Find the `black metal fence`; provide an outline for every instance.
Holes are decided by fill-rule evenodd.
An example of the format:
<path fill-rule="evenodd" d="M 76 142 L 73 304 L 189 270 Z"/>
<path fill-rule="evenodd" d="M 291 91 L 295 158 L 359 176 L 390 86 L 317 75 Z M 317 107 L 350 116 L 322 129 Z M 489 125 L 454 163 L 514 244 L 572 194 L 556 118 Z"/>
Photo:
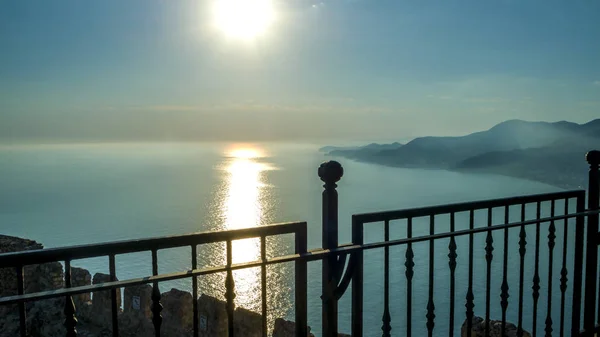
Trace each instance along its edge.
<path fill-rule="evenodd" d="M 466 297 L 463 299 L 466 306 L 467 336 L 471 336 L 472 321 L 474 314 L 473 269 L 475 252 L 474 235 L 485 234 L 485 247 L 477 247 L 477 253 L 485 253 L 485 274 L 486 284 L 484 294 L 478 295 L 485 297 L 486 336 L 490 333 L 490 320 L 492 264 L 495 257 L 493 232 L 498 231 L 503 233 L 500 256 L 502 263 L 501 299 L 502 317 L 501 335 L 505 335 L 506 319 L 509 294 L 508 278 L 509 230 L 514 227 L 519 230 L 518 248 L 520 259 L 518 270 L 519 275 L 518 298 L 518 329 L 522 336 L 523 326 L 523 310 L 524 290 L 530 286 L 524 280 L 525 258 L 528 249 L 533 249 L 535 256 L 534 271 L 532 282 L 533 312 L 533 325 L 532 334 L 537 335 L 538 302 L 541 278 L 545 277 L 539 273 L 542 224 L 549 223 L 547 231 L 547 242 L 549 253 L 547 283 L 548 299 L 552 299 L 553 289 L 553 264 L 556 234 L 556 222 L 561 221 L 564 227 L 563 234 L 574 233 L 576 245 L 570 248 L 576 251 L 576 260 L 571 271 L 567 271 L 567 239 L 563 238 L 564 244 L 560 253 L 562 257 L 562 268 L 559 273 L 564 276 L 560 283 L 561 301 L 561 315 L 559 331 L 564 332 L 564 314 L 567 285 L 566 273 L 573 273 L 573 308 L 580 307 L 582 271 L 582 243 L 584 238 L 582 217 L 574 224 L 567 220 L 583 213 L 583 204 L 586 196 L 584 191 L 569 191 L 556 193 L 491 200 L 424 208 L 356 215 L 353 218 L 353 243 L 362 244 L 365 230 L 368 224 L 380 222 L 384 222 L 385 239 L 380 245 L 384 248 L 385 270 L 384 295 L 383 336 L 390 336 L 389 293 L 389 248 L 396 245 L 406 245 L 405 261 L 406 285 L 406 331 L 400 334 L 408 336 L 412 335 L 412 282 L 415 268 L 413 243 L 424 242 L 428 243 L 428 269 L 427 330 L 429 336 L 433 336 L 436 323 L 434 289 L 435 240 L 449 238 L 449 243 L 446 251 L 450 278 L 448 285 L 449 307 L 449 321 L 436 324 L 448 324 L 451 336 L 454 331 L 455 317 L 457 253 L 457 238 L 464 236 L 468 237 L 468 281 Z M 406 219 L 406 238 L 398 240 L 390 240 L 390 221 Z M 353 285 L 353 306 L 360 307 L 363 300 L 363 290 L 362 278 L 358 276 Z M 418 218 L 427 218 L 429 234 L 413 237 L 413 221 Z M 450 232 L 436 233 L 436 216 L 449 214 Z M 468 214 L 468 229 L 456 230 L 456 214 L 464 212 Z M 553 323 L 551 319 L 551 311 L 552 301 L 547 301 L 545 328 L 547 335 L 552 335 Z M 475 227 L 475 211 L 484 210 L 487 214 L 484 226 Z M 534 247 L 529 248 L 526 227 L 535 227 L 535 242 Z M 516 222 L 510 222 L 510 206 L 518 206 L 521 219 Z M 502 210 L 504 219 L 501 224 L 494 225 L 492 213 L 494 209 Z M 536 218 L 531 220 L 525 220 L 526 206 L 533 204 L 536 210 Z M 541 217 L 542 204 L 546 202 L 551 203 L 551 216 Z M 555 216 L 555 206 L 558 201 L 563 201 L 565 209 L 564 214 Z M 352 322 L 361 322 L 363 310 L 356 310 Z M 569 214 L 569 201 L 574 201 L 577 206 L 577 213 Z M 362 336 L 361 326 L 357 324 L 353 329 L 353 336 Z M 573 313 L 574 317 L 579 317 L 576 308 Z M 577 331 L 577 322 L 572 326 Z"/>
<path fill-rule="evenodd" d="M 600 319 L 600 300 L 597 253 L 599 241 L 598 224 L 600 184 L 599 179 L 600 152 L 591 150 L 586 157 L 590 165 L 586 210 L 586 191 L 570 191 L 411 209 L 354 215 L 352 219 L 352 243 L 339 245 L 336 182 L 344 175 L 341 165 L 334 161 L 323 164 L 319 169 L 319 177 L 325 182 L 323 196 L 322 248 L 307 252 L 307 224 L 303 222 L 281 224 L 245 229 L 126 241 L 0 254 L 0 268 L 15 268 L 18 295 L 0 298 L 0 305 L 16 305 L 20 318 L 20 336 L 27 336 L 26 307 L 28 302 L 50 298 L 65 297 L 65 324 L 67 336 L 76 336 L 77 314 L 72 295 L 107 290 L 111 290 L 113 335 L 118 336 L 117 289 L 142 284 L 152 284 L 152 320 L 156 336 L 160 336 L 162 324 L 159 282 L 191 278 L 194 299 L 198 298 L 198 276 L 226 272 L 225 292 L 229 336 L 233 336 L 235 286 L 233 270 L 261 267 L 262 335 L 267 337 L 267 265 L 291 262 L 295 265 L 295 306 L 296 336 L 307 336 L 307 262 L 322 261 L 322 336 L 338 336 L 338 301 L 351 285 L 351 336 L 362 337 L 366 329 L 372 332 L 375 327 L 364 325 L 365 251 L 383 250 L 384 267 L 382 337 L 392 336 L 392 322 L 397 319 L 390 312 L 390 271 L 405 270 L 404 331 L 393 331 L 396 336 L 412 336 L 417 308 L 412 304 L 415 270 L 415 244 L 426 244 L 428 292 L 425 319 L 428 336 L 434 336 L 435 326 L 446 325 L 450 337 L 455 335 L 456 318 L 465 317 L 466 336 L 471 336 L 475 302 L 481 295 L 485 309 L 485 335 L 490 336 L 492 277 L 492 261 L 502 260 L 500 293 L 501 321 L 501 334 L 505 335 L 509 297 L 516 297 L 516 301 L 518 335 L 522 336 L 525 328 L 524 317 L 530 316 L 532 336 L 542 335 L 538 328 L 538 319 L 544 319 L 544 335 L 592 336 L 597 332 Z M 24 294 L 23 268 L 29 265 L 61 261 L 65 265 L 64 289 Z M 75 287 L 71 286 L 71 261 L 93 257 L 108 257 L 111 282 Z M 435 273 L 436 243 L 443 239 L 449 240 L 445 254 L 449 273 L 447 293 L 449 300 L 448 320 L 436 320 Z M 152 277 L 116 281 L 115 255 L 145 251 L 152 254 Z M 158 274 L 158 250 L 190 246 L 192 263 L 188 271 L 165 274 Z M 226 243 L 226 264 L 216 267 L 198 268 L 197 251 L 199 246 L 218 242 Z M 232 262 L 232 241 L 248 238 L 260 238 L 260 260 L 236 264 Z M 295 237 L 295 254 L 266 258 L 267 237 L 290 234 Z M 481 251 L 485 254 L 485 288 L 482 294 L 474 292 L 474 271 L 475 259 Z M 509 266 L 510 229 L 518 230 L 518 266 Z M 460 268 L 467 271 L 467 289 L 465 298 L 457 298 L 456 271 Z M 365 234 L 373 223 L 383 223 L 383 240 L 365 243 Z M 404 266 L 390 265 L 391 247 L 404 247 Z M 462 242 L 468 244 L 466 270 L 458 261 L 458 251 Z M 197 300 L 193 301 L 194 337 L 199 335 Z M 540 253 L 547 250 L 547 275 L 540 274 Z M 437 230 L 439 216 L 448 216 L 449 230 Z M 510 290 L 508 277 L 518 270 L 518 288 Z M 485 247 L 477 247 L 474 239 L 477 234 L 485 235 Z M 524 310 L 526 296 L 531 296 L 531 310 Z M 456 311 L 457 301 L 464 303 L 465 314 Z M 557 304 L 560 320 L 554 323 L 552 316 Z M 526 266 L 526 256 L 533 254 L 533 266 Z M 534 207 L 535 217 L 526 217 L 527 209 Z M 502 212 L 501 221 L 494 220 L 494 210 Z M 486 212 L 483 226 L 476 213 Z M 502 236 L 501 244 L 495 244 L 495 232 Z M 539 308 L 539 299 L 545 297 L 546 308 Z M 533 268 L 533 276 L 530 280 L 525 277 L 529 268 Z M 560 259 L 560 270 L 554 269 L 554 259 Z M 558 304 L 552 302 L 555 292 L 560 292 Z M 543 215 L 544 204 L 549 206 L 549 215 Z M 420 225 L 424 220 L 427 224 L 425 232 Z M 403 231 L 398 239 L 390 237 Z M 557 228 L 561 237 L 557 243 Z M 558 274 L 560 284 L 554 284 Z M 540 292 L 543 282 L 546 292 Z"/>

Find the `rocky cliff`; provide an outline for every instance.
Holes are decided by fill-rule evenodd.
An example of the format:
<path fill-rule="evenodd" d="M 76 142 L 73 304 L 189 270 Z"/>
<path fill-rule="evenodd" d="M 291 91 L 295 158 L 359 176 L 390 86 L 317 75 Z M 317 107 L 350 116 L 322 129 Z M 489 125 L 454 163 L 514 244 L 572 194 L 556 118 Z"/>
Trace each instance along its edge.
<path fill-rule="evenodd" d="M 26 304 L 26 311 L 27 323 L 31 336 L 64 336 L 64 328 L 62 328 L 64 299 L 49 299 Z M 24 293 L 30 293 L 57 289 L 62 287 L 64 278 L 62 265 L 57 262 L 27 266 L 23 269 L 24 281 Z M 19 318 L 16 304 L 8 306 L 0 306 L 0 337 L 13 337 L 19 335 Z M 9 236 L 0 235 L 0 254 L 19 251 L 41 249 L 44 247 L 36 241 Z M 17 277 L 16 270 L 4 268 L 0 270 L 0 297 L 17 295 Z"/>

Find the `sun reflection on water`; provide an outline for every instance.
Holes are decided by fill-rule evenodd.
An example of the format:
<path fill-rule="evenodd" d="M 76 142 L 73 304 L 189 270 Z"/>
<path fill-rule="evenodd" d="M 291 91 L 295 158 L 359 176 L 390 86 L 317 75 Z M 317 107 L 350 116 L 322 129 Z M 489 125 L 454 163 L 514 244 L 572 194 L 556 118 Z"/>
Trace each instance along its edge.
<path fill-rule="evenodd" d="M 260 197 L 261 189 L 265 186 L 261 181 L 261 173 L 267 168 L 265 164 L 259 163 L 256 159 L 258 155 L 255 151 L 247 150 L 237 150 L 232 153 L 232 160 L 226 169 L 228 176 L 227 196 L 222 207 L 222 212 L 225 217 L 225 229 L 235 229 L 260 226 L 262 216 L 262 206 Z M 241 305 L 254 307 L 260 300 L 260 271 L 256 268 L 251 269 L 242 269 L 234 272 L 236 283 L 236 302 Z M 260 242 L 257 238 L 232 241 L 232 263 L 240 263 L 258 260 L 260 256 Z"/>
<path fill-rule="evenodd" d="M 271 217 L 275 205 L 273 192 L 268 183 L 267 171 L 278 169 L 268 163 L 265 152 L 258 148 L 238 145 L 224 152 L 224 161 L 217 169 L 222 178 L 221 183 L 217 188 L 211 208 L 214 230 L 230 230 L 260 226 L 274 222 Z M 267 267 L 268 323 L 271 329 L 275 318 L 288 316 L 292 307 L 291 297 L 293 293 L 290 282 L 293 277 L 292 265 L 282 264 Z M 248 268 L 234 271 L 235 306 L 261 313 L 261 268 Z M 233 264 L 261 260 L 261 243 L 259 238 L 232 241 L 232 260 Z M 199 260 L 205 266 L 222 266 L 226 264 L 226 244 L 220 244 L 199 246 Z M 199 292 L 225 300 L 225 273 L 207 275 L 199 279 Z M 267 239 L 265 253 L 269 258 L 290 253 L 290 238 L 274 236 Z"/>

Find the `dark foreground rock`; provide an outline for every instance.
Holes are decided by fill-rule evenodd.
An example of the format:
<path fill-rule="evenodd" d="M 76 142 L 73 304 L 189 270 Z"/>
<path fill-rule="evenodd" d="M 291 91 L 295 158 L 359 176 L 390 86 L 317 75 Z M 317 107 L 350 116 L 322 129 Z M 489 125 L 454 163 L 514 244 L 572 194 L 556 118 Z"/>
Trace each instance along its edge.
<path fill-rule="evenodd" d="M 512 323 L 506 322 L 505 335 L 503 336 L 501 334 L 501 328 L 502 322 L 495 320 L 490 320 L 490 337 L 513 337 L 517 337 L 518 328 Z M 485 337 L 485 328 L 486 324 L 484 319 L 475 315 L 472 320 L 471 337 Z M 467 323 L 466 319 L 461 328 L 461 337 L 468 337 Z M 531 337 L 530 333 L 524 330 L 523 331 L 523 337 Z"/>
<path fill-rule="evenodd" d="M 294 336 L 295 334 L 296 325 L 295 322 L 282 319 L 283 318 L 277 318 L 274 323 L 273 337 L 281 337 Z M 308 337 L 315 337 L 310 331 L 310 326 L 308 329 Z"/>
<path fill-rule="evenodd" d="M 64 299 L 49 299 L 26 304 L 26 321 L 32 336 L 55 336 L 64 335 L 64 328 L 62 324 L 64 317 L 62 310 L 64 306 Z M 64 279 L 62 265 L 57 262 L 34 265 L 30 265 L 23 268 L 24 286 L 24 293 L 30 293 L 57 289 L 62 287 Z M 17 305 L 0 306 L 0 337 L 13 337 L 19 335 L 19 318 Z M 35 241 L 11 236 L 0 235 L 0 254 L 20 251 L 41 249 L 44 247 Z M 0 268 L 0 297 L 17 295 L 17 278 L 16 271 L 12 268 Z"/>
<path fill-rule="evenodd" d="M 274 328 L 272 337 L 288 337 L 295 336 L 295 330 L 296 326 L 295 322 L 282 319 L 283 318 L 277 318 L 274 323 Z M 307 337 L 314 337 L 314 334 L 311 333 L 311 329 L 309 325 Z M 350 335 L 342 333 L 338 333 L 338 337 L 351 337 Z"/>

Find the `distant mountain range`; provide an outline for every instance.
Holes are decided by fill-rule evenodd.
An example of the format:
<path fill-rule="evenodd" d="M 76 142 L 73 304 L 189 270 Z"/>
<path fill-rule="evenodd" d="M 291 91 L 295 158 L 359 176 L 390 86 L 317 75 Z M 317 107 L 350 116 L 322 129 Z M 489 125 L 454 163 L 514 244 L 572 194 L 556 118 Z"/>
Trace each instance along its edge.
<path fill-rule="evenodd" d="M 564 121 L 552 123 L 546 122 L 531 122 L 519 120 L 509 120 L 496 125 L 488 130 L 457 137 L 419 137 L 407 143 L 378 144 L 374 143 L 365 146 L 353 147 L 325 147 L 320 150 L 332 156 L 339 156 L 359 161 L 399 167 L 430 168 L 498 174 L 535 180 L 565 188 L 577 188 L 585 185 L 587 177 L 587 167 L 584 156 L 587 151 L 600 148 L 600 118 L 584 124 L 580 124 Z"/>

